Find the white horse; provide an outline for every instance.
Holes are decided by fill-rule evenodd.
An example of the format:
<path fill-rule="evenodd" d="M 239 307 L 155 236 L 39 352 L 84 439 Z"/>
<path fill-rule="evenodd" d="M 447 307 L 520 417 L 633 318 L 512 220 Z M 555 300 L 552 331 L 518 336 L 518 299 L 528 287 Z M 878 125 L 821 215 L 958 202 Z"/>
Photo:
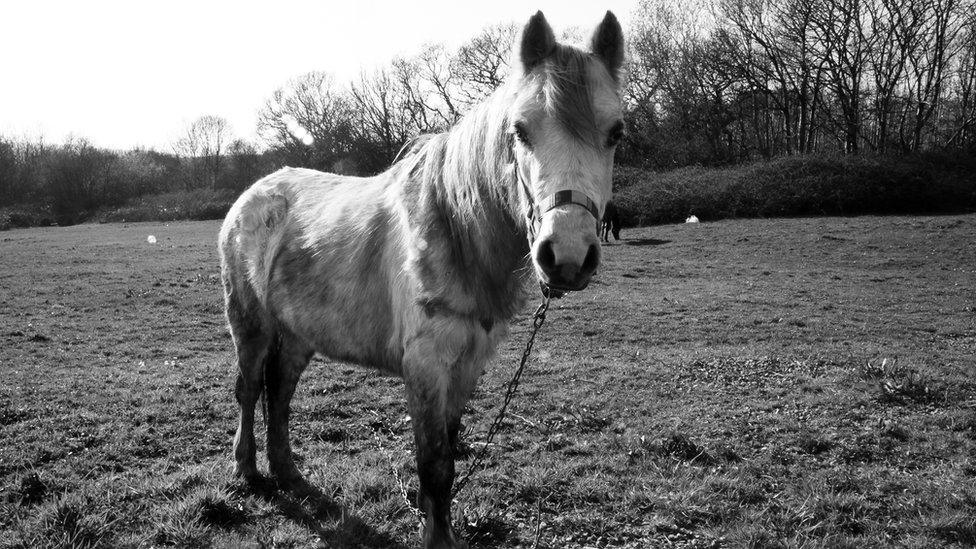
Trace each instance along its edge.
<path fill-rule="evenodd" d="M 235 391 L 241 414 L 234 442 L 235 474 L 255 477 L 254 404 L 263 390 L 267 401 L 267 449 L 270 473 L 285 485 L 302 478 L 292 459 L 288 430 L 289 405 L 301 373 L 315 353 L 388 371 L 403 377 L 416 441 L 421 510 L 426 514 L 425 548 L 461 547 L 451 528 L 451 491 L 455 473 L 452 451 L 465 404 L 489 358 L 507 332 L 507 322 L 525 305 L 526 287 L 533 271 L 544 286 L 554 290 L 583 290 L 601 261 L 597 225 L 610 194 L 614 149 L 623 132 L 620 73 L 624 55 L 622 32 L 617 19 L 609 11 L 594 33 L 588 52 L 559 44 L 541 12 L 529 19 L 520 38 L 516 69 L 506 83 L 447 132 L 419 139 L 388 171 L 371 178 L 348 177 L 288 167 L 258 181 L 240 196 L 226 217 L 219 238 L 227 316 L 237 353 L 239 372 Z"/>

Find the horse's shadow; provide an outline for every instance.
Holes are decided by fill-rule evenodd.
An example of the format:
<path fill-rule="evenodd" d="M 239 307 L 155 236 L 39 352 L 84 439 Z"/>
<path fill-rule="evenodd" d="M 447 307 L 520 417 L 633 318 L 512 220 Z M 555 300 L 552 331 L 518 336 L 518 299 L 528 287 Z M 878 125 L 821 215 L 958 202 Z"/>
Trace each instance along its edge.
<path fill-rule="evenodd" d="M 316 486 L 303 479 L 292 482 L 286 489 L 272 479 L 262 476 L 251 480 L 246 484 L 249 493 L 271 504 L 285 517 L 292 520 L 318 535 L 328 548 L 341 548 L 408 549 L 408 546 L 384 533 L 377 531 L 324 493 Z M 333 528 L 323 527 L 323 523 L 338 524 Z"/>
<path fill-rule="evenodd" d="M 639 238 L 637 239 L 630 239 L 623 241 L 624 244 L 630 246 L 654 246 L 668 244 L 672 241 L 668 240 L 664 240 L 651 238 Z"/>

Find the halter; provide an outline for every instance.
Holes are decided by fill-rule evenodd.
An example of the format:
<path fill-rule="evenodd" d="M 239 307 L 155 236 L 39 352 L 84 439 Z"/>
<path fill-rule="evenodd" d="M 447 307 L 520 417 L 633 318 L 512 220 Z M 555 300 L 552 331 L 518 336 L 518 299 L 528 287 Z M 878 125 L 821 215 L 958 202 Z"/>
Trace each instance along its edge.
<path fill-rule="evenodd" d="M 534 197 L 528 185 L 523 178 L 516 158 L 514 162 L 515 177 L 523 191 L 530 206 L 526 216 L 528 231 L 528 238 L 530 246 L 534 243 L 537 231 L 536 225 L 541 222 L 543 215 L 549 211 L 561 205 L 574 204 L 583 207 L 594 217 L 596 230 L 599 234 L 600 220 L 599 209 L 594 201 L 583 192 L 575 190 L 560 190 L 536 202 Z"/>
<path fill-rule="evenodd" d="M 522 177 L 517 160 L 513 150 L 515 176 L 530 205 L 529 210 L 526 215 L 527 227 L 527 236 L 530 248 L 534 243 L 537 231 L 536 224 L 540 223 L 543 215 L 554 208 L 566 204 L 575 204 L 584 208 L 594 217 L 596 232 L 599 236 L 600 226 L 600 219 L 599 210 L 595 202 L 584 193 L 576 190 L 560 190 L 544 198 L 537 203 L 529 187 Z M 540 290 L 545 298 L 560 298 L 565 295 L 565 291 L 551 288 L 544 282 L 540 281 Z"/>

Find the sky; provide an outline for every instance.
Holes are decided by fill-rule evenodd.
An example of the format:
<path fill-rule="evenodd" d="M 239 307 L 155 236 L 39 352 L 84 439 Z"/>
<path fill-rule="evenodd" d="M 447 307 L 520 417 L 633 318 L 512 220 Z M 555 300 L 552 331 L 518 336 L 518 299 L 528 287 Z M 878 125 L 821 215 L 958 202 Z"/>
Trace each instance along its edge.
<path fill-rule="evenodd" d="M 207 113 L 228 118 L 236 136 L 255 139 L 257 112 L 272 93 L 293 77 L 312 70 L 325 70 L 344 83 L 387 63 L 395 56 L 415 54 L 426 43 L 442 42 L 456 47 L 490 24 L 515 21 L 521 24 L 540 8 L 558 35 L 566 27 L 594 28 L 608 9 L 614 11 L 626 30 L 637 0 L 535 0 L 482 0 L 470 3 L 457 0 L 344 1 L 278 0 L 271 2 L 208 0 L 149 2 L 142 0 L 0 0 L 0 136 L 42 138 L 47 142 L 59 143 L 70 136 L 87 138 L 97 146 L 118 149 L 149 147 L 167 151 L 191 121 Z"/>

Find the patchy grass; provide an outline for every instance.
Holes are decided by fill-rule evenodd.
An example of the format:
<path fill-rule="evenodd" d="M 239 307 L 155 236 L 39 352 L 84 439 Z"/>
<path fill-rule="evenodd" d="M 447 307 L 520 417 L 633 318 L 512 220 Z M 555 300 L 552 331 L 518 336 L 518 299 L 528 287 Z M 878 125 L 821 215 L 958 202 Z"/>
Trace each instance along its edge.
<path fill-rule="evenodd" d="M 456 525 L 474 547 L 969 547 L 976 543 L 976 433 L 974 300 L 976 216 L 728 221 L 624 231 L 625 241 L 605 248 L 606 263 L 588 290 L 555 302 L 504 428 L 489 452 L 489 464 L 457 499 Z M 146 547 L 150 546 L 413 547 L 418 543 L 418 524 L 408 500 L 416 495 L 416 474 L 401 381 L 352 366 L 316 360 L 301 384 L 292 413 L 295 453 L 309 484 L 295 493 L 280 492 L 271 482 L 249 487 L 229 477 L 234 419 L 232 352 L 222 317 L 214 222 L 112 224 L 18 230 L 0 235 L 0 293 L 0 365 L 5 375 L 0 402 L 0 547 Z M 526 310 L 470 404 L 462 448 L 478 448 L 531 324 Z"/>

